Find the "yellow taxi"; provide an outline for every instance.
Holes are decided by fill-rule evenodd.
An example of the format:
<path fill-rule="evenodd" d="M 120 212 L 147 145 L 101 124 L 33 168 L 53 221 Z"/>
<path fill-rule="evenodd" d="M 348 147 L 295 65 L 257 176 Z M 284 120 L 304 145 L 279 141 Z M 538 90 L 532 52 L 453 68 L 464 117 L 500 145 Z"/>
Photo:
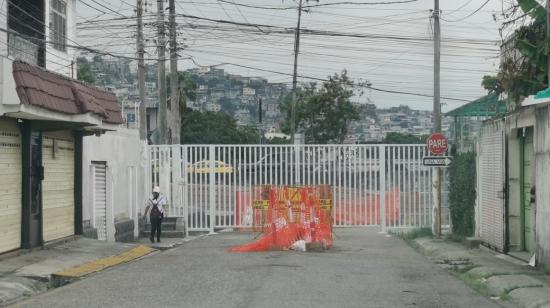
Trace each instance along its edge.
<path fill-rule="evenodd" d="M 188 172 L 190 173 L 207 174 L 212 172 L 215 173 L 233 173 L 235 168 L 221 161 L 214 161 L 214 167 L 212 168 L 209 160 L 203 160 L 194 163 L 188 167 Z"/>

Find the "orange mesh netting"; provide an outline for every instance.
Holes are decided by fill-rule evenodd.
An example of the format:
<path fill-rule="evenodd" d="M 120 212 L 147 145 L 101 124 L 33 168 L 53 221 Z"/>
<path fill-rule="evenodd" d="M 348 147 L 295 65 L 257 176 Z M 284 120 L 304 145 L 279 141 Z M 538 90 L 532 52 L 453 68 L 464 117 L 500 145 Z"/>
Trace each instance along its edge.
<path fill-rule="evenodd" d="M 287 187 L 263 186 L 254 203 L 254 213 L 253 217 L 256 221 L 253 225 L 260 225 L 262 234 L 259 239 L 247 244 L 230 248 L 229 252 L 255 252 L 277 250 L 287 250 L 295 243 L 301 240 L 307 243 L 315 243 L 325 248 L 331 248 L 333 243 L 332 232 L 332 199 L 330 186 Z"/>

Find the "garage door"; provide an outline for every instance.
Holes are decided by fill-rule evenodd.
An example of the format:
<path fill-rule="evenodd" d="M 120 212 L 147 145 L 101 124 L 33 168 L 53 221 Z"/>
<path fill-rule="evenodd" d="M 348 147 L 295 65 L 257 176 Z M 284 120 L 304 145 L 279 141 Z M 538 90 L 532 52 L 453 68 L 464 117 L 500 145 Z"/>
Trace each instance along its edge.
<path fill-rule="evenodd" d="M 480 132 L 478 157 L 479 161 L 478 205 L 480 212 L 480 237 L 483 242 L 501 251 L 504 251 L 505 235 L 505 201 L 504 197 L 505 177 L 505 154 L 504 121 L 496 121 L 484 124 Z"/>
<path fill-rule="evenodd" d="M 100 162 L 98 163 L 92 163 L 93 185 L 93 191 L 94 221 L 94 228 L 96 228 L 99 240 L 107 240 L 107 222 L 106 218 L 107 214 L 107 202 L 106 179 L 106 175 L 107 171 L 106 164 Z"/>
<path fill-rule="evenodd" d="M 0 117 L 0 253 L 20 248 L 21 242 L 21 187 L 22 183 L 21 174 L 22 170 L 21 159 L 21 137 L 15 120 Z"/>
<path fill-rule="evenodd" d="M 70 131 L 63 131 L 59 132 L 48 132 L 43 134 L 43 163 L 44 167 L 43 194 L 43 236 L 45 242 L 73 235 L 74 231 L 74 143 L 72 135 Z"/>

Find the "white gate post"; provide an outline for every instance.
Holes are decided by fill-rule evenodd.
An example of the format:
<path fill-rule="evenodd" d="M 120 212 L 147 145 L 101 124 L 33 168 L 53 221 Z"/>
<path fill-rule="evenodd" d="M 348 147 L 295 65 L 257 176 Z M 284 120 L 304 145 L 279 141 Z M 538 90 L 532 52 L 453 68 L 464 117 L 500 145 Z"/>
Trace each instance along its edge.
<path fill-rule="evenodd" d="M 181 170 L 182 162 L 181 151 L 181 147 L 178 143 L 177 145 L 172 145 L 170 150 L 171 154 L 171 166 L 170 188 L 172 192 L 171 209 L 170 213 L 172 217 L 180 217 L 181 215 L 182 202 L 180 186 L 177 180 L 182 178 Z"/>
<path fill-rule="evenodd" d="M 188 190 L 188 159 L 187 155 L 188 151 L 188 147 L 185 145 L 181 145 L 182 157 L 182 178 L 180 184 L 180 189 L 182 192 L 182 196 L 183 212 L 185 224 L 185 237 L 188 238 L 189 232 L 189 199 L 187 194 Z"/>
<path fill-rule="evenodd" d="M 301 157 L 301 153 L 303 150 L 303 148 L 301 148 L 301 145 L 293 144 L 293 164 L 294 176 L 294 180 L 292 184 L 294 186 L 298 186 L 302 185 L 301 180 L 301 173 L 300 175 L 301 169 L 301 164 L 304 163 L 300 161 Z"/>
<path fill-rule="evenodd" d="M 209 170 L 210 168 L 209 177 L 209 204 L 210 220 L 209 227 L 210 231 L 209 234 L 215 234 L 214 229 L 215 221 L 215 217 L 214 213 L 216 209 L 215 200 L 215 155 L 214 150 L 215 152 L 215 146 L 211 145 L 209 147 Z"/>
<path fill-rule="evenodd" d="M 386 225 L 386 145 L 379 145 L 379 169 L 380 191 L 379 189 L 380 196 L 379 201 L 380 199 L 380 221 L 382 232 L 387 232 Z"/>

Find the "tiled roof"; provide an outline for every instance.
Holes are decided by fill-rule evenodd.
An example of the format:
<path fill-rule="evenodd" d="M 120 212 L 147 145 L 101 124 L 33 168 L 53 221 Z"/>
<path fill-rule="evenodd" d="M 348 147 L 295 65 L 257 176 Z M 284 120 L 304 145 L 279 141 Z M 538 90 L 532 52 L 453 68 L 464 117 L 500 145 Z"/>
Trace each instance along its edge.
<path fill-rule="evenodd" d="M 92 113 L 103 118 L 103 122 L 114 124 L 121 124 L 123 121 L 120 107 L 117 102 L 115 94 L 85 84 L 79 81 L 51 72 L 39 67 L 34 66 L 18 61 L 13 61 L 13 73 L 16 84 L 16 90 L 22 104 L 37 106 L 42 108 L 67 114 L 79 114 Z"/>

